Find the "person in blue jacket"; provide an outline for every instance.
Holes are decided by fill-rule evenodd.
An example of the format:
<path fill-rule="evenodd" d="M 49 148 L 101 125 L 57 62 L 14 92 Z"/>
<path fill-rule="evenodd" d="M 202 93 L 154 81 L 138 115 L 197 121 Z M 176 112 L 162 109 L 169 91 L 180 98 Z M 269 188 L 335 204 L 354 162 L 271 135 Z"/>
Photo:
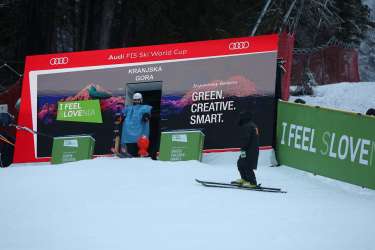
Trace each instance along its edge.
<path fill-rule="evenodd" d="M 137 143 L 139 138 L 144 135 L 149 139 L 149 123 L 151 116 L 151 112 L 152 106 L 142 104 L 143 98 L 141 93 L 134 93 L 132 103 L 134 104 L 125 106 L 122 112 L 124 120 L 122 129 L 121 142 L 121 149 L 122 153 L 127 153 L 134 157 L 138 156 L 138 148 Z"/>

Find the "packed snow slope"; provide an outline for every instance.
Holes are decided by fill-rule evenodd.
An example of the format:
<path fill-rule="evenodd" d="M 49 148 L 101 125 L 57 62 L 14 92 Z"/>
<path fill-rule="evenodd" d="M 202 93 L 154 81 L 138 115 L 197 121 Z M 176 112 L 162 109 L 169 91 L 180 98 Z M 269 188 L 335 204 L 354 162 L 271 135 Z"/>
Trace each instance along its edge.
<path fill-rule="evenodd" d="M 103 158 L 58 165 L 41 164 L 33 165 L 19 165 L 0 170 L 0 249 L 5 250 L 37 249 L 42 250 L 105 249 L 185 250 L 200 249 L 208 250 L 251 249 L 273 250 L 277 249 L 298 250 L 336 250 L 373 250 L 375 245 L 375 191 L 366 189 L 321 177 L 283 166 L 279 167 L 259 166 L 257 173 L 258 180 L 265 186 L 280 187 L 289 192 L 285 194 L 256 192 L 244 190 L 207 188 L 195 183 L 194 178 L 206 180 L 229 181 L 238 177 L 235 165 L 236 154 L 232 153 L 206 155 L 203 163 L 194 161 L 180 162 L 163 162 L 146 159 L 129 159 Z"/>
<path fill-rule="evenodd" d="M 328 108 L 332 108 L 351 112 L 360 113 L 364 114 L 370 108 L 375 108 L 375 82 L 358 82 L 354 83 L 342 82 L 344 83 L 331 84 L 318 86 L 314 88 L 315 96 L 291 96 L 289 101 L 293 101 L 298 98 L 305 100 L 307 105 L 315 105 Z"/>

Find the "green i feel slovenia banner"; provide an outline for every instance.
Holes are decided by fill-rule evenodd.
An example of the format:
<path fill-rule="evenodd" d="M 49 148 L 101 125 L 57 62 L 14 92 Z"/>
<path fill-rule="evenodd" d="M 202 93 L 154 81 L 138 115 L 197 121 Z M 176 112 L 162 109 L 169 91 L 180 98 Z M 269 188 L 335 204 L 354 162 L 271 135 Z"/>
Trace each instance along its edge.
<path fill-rule="evenodd" d="M 279 163 L 324 176 L 375 189 L 375 118 L 367 116 L 346 112 L 298 104 L 279 101 L 278 107 L 277 130 L 277 155 Z"/>
<path fill-rule="evenodd" d="M 79 122 L 98 123 L 102 123 L 102 118 L 100 104 L 99 100 L 85 100 L 83 101 L 78 101 L 58 102 L 57 120 L 64 121 Z"/>

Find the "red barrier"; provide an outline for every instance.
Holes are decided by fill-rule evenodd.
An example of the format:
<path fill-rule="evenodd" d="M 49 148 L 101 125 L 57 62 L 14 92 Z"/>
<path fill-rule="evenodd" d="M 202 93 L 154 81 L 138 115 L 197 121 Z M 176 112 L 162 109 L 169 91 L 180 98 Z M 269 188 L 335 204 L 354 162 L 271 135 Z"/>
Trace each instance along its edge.
<path fill-rule="evenodd" d="M 319 84 L 327 84 L 341 82 L 359 82 L 360 80 L 358 65 L 358 53 L 356 49 L 350 48 L 341 48 L 333 46 L 311 53 L 302 54 L 295 54 L 293 59 L 292 80 L 292 84 L 301 84 L 303 80 L 304 65 L 307 64 L 314 75 L 315 81 Z"/>
<path fill-rule="evenodd" d="M 295 39 L 294 34 L 289 34 L 285 32 L 279 34 L 279 44 L 278 57 L 283 59 L 285 62 L 284 66 L 286 70 L 287 71 L 283 74 L 282 81 L 282 88 L 281 92 L 282 100 L 286 100 L 286 102 L 289 98 L 289 88 L 291 80 L 292 70 L 293 55 L 294 43 Z"/>

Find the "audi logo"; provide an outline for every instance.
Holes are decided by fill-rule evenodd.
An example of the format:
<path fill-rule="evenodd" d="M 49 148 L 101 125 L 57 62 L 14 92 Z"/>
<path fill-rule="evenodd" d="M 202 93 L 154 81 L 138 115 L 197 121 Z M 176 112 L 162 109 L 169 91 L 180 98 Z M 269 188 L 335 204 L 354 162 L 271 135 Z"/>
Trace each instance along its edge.
<path fill-rule="evenodd" d="M 52 65 L 64 65 L 68 63 L 69 62 L 69 58 L 67 57 L 60 57 L 56 58 L 51 58 L 49 62 L 51 66 Z"/>
<path fill-rule="evenodd" d="M 242 42 L 231 42 L 229 45 L 229 50 L 236 50 L 245 49 L 249 48 L 250 45 L 248 41 L 244 41 Z"/>

